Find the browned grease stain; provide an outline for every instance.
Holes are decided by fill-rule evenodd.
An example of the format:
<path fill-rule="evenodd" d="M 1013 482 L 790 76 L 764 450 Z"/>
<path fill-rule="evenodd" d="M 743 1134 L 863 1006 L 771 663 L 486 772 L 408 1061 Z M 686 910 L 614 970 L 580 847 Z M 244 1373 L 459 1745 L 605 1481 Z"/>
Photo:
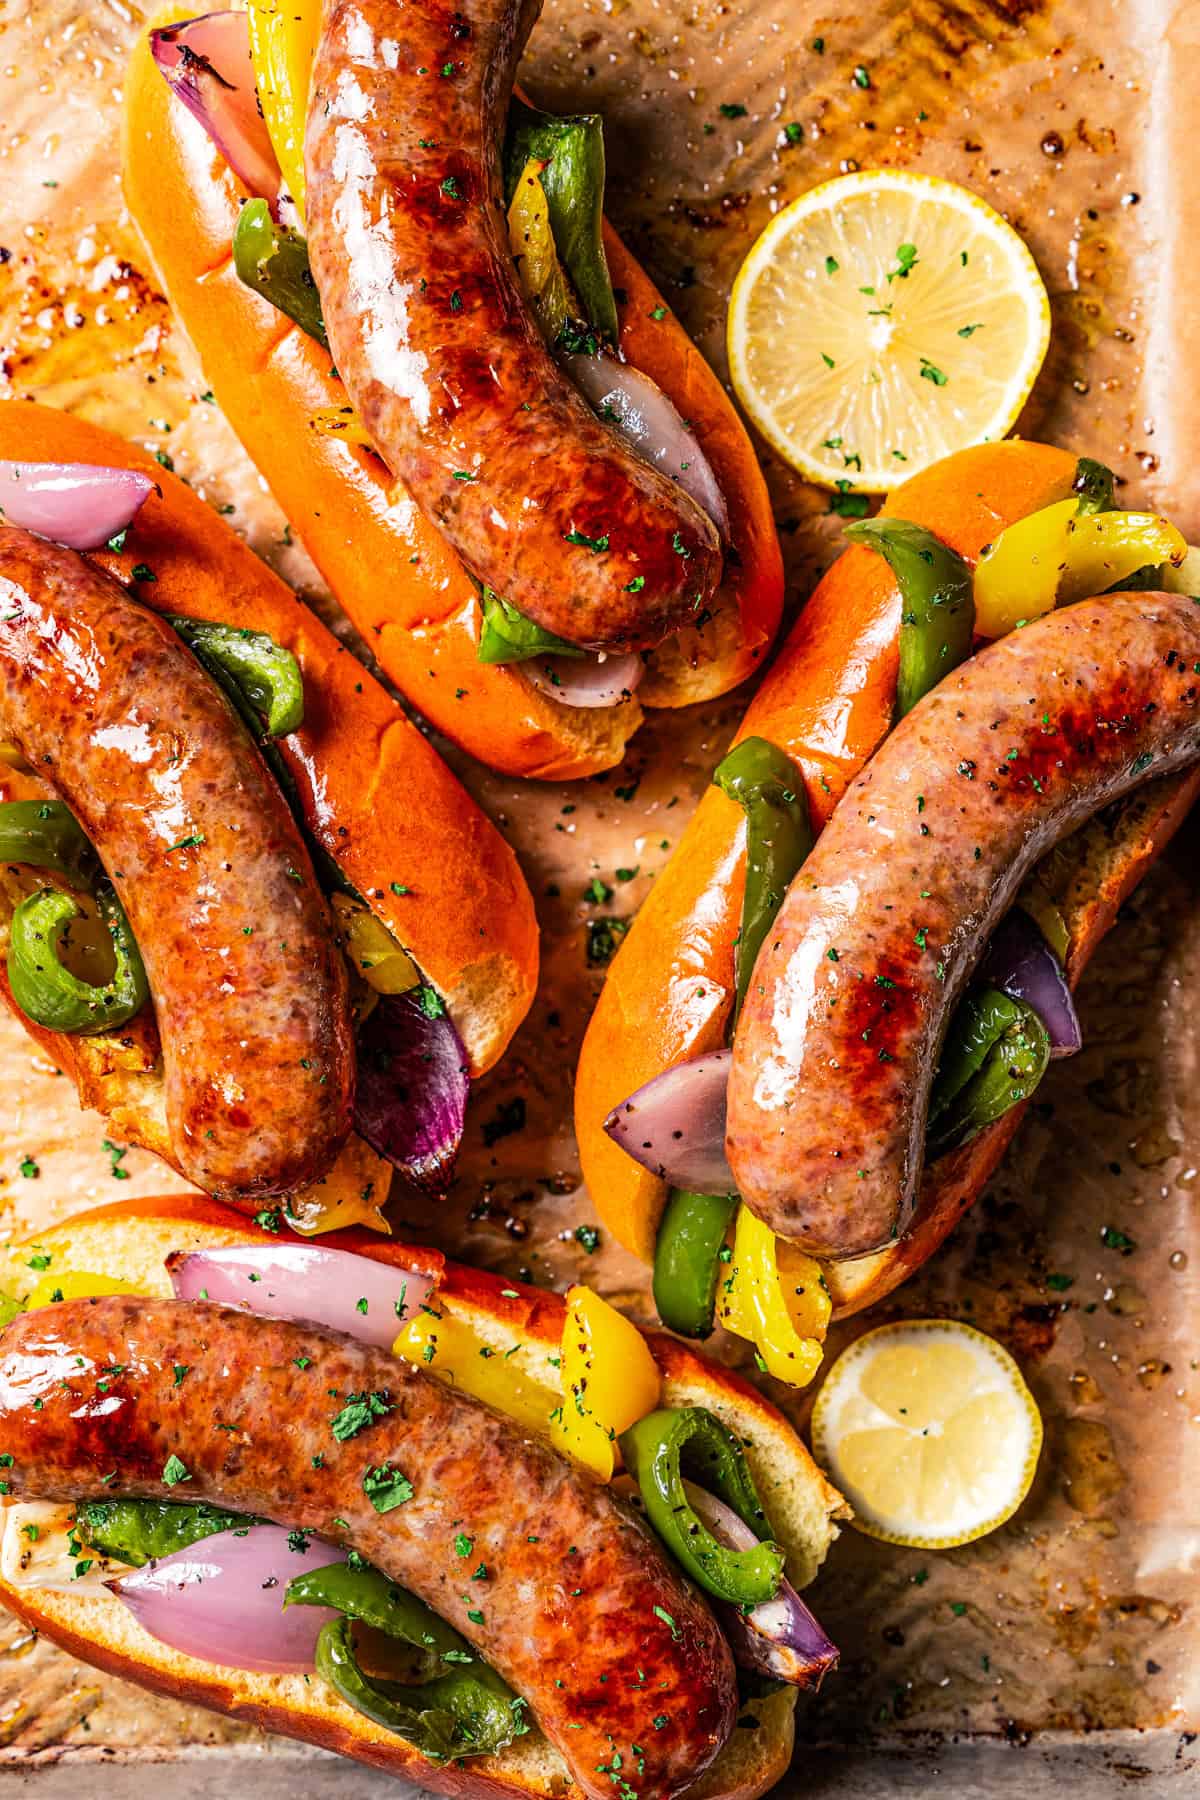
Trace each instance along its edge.
<path fill-rule="evenodd" d="M 1090 1518 L 1103 1514 L 1122 1490 L 1126 1479 L 1118 1464 L 1112 1436 L 1108 1426 L 1101 1420 L 1075 1418 L 1065 1421 L 1062 1427 L 1059 1457 L 1063 1492 L 1069 1504 L 1078 1512 Z"/>

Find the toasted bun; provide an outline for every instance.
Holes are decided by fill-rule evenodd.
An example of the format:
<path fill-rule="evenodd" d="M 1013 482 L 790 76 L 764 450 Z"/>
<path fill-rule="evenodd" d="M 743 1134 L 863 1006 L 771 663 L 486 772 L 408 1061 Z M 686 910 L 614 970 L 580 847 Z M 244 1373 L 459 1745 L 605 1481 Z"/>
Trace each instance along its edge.
<path fill-rule="evenodd" d="M 0 1600 L 21 1619 L 82 1660 L 151 1689 L 350 1756 L 449 1795 L 562 1797 L 570 1786 L 566 1765 L 537 1730 L 499 1755 L 452 1768 L 436 1765 L 344 1704 L 323 1683 L 222 1669 L 171 1650 L 147 1634 L 115 1598 L 14 1585 L 0 1578 Z M 705 1404 L 737 1429 L 769 1509 L 776 1536 L 788 1551 L 790 1576 L 799 1583 L 814 1574 L 847 1511 L 783 1416 L 742 1379 L 659 1333 L 647 1338 L 663 1373 L 666 1404 Z M 120 1277 L 155 1295 L 171 1293 L 163 1262 L 169 1252 L 273 1240 L 240 1215 L 207 1199 L 177 1196 L 118 1204 L 76 1216 L 36 1237 L 36 1247 L 53 1255 L 55 1266 Z M 539 1349 L 539 1378 L 545 1380 L 544 1349 L 560 1342 L 565 1306 L 561 1298 L 450 1263 L 435 1251 L 386 1243 L 357 1231 L 322 1240 L 324 1244 L 440 1277 L 440 1301 L 482 1335 L 509 1348 L 517 1330 L 523 1342 Z M 698 1800 L 754 1800 L 783 1775 L 791 1756 L 795 1692 L 788 1690 L 751 1703 L 742 1716 L 757 1719 L 757 1729 L 738 1729 L 708 1774 L 689 1791 Z M 10 1284 L 26 1268 L 31 1241 L 11 1256 Z"/>
<path fill-rule="evenodd" d="M 602 1128 L 609 1111 L 655 1074 L 724 1043 L 734 987 L 733 945 L 739 928 L 744 885 L 745 815 L 726 795 L 710 787 L 612 963 L 583 1044 L 576 1077 L 575 1117 L 583 1174 L 600 1216 L 626 1247 L 651 1262 L 667 1187 L 615 1145 Z M 885 560 L 863 547 L 847 549 L 821 581 L 742 722 L 737 738 L 760 734 L 791 755 L 804 772 L 811 815 L 819 827 L 890 728 L 898 657 L 899 589 Z M 884 511 L 929 526 L 972 564 L 1004 526 L 1069 494 L 1077 460 L 1062 449 L 1009 441 L 965 450 L 911 479 L 889 497 Z M 1116 909 L 1184 816 L 1200 775 L 1151 786 L 1077 835 L 1058 866 L 1073 871 L 1060 899 L 1072 936 L 1068 973 L 1073 982 L 1115 916 Z M 1018 1108 L 963 1149 L 927 1170 L 915 1222 L 905 1239 L 869 1258 L 829 1266 L 826 1273 L 838 1313 L 854 1312 L 888 1292 L 924 1261 L 979 1192 L 1018 1125 Z"/>
<path fill-rule="evenodd" d="M 144 470 L 158 485 L 137 516 L 122 554 L 100 553 L 93 558 L 154 609 L 263 630 L 296 655 L 304 679 L 305 723 L 278 746 L 296 786 L 306 829 L 336 863 L 445 999 L 466 1045 L 473 1073 L 482 1073 L 499 1058 L 531 1004 L 537 981 L 538 937 L 532 901 L 511 848 L 403 711 L 297 597 L 188 487 L 140 449 L 81 419 L 28 402 L 0 402 L 0 458 L 116 465 Z M 133 569 L 142 563 L 154 570 L 155 582 L 134 582 Z"/>
<path fill-rule="evenodd" d="M 641 705 L 678 706 L 724 693 L 758 666 L 778 627 L 783 595 L 782 561 L 765 485 L 748 438 L 719 382 L 614 234 L 606 231 L 606 247 L 620 303 L 623 348 L 690 419 L 724 489 L 733 525 L 734 548 L 710 626 L 685 632 L 655 653 L 636 700 L 606 710 L 568 708 L 536 692 L 517 666 L 482 665 L 475 656 L 481 622 L 476 587 L 449 546 L 375 455 L 348 436 L 315 423 L 349 417 L 349 398 L 320 346 L 238 280 L 229 249 L 243 191 L 205 133 L 158 75 L 144 33 L 133 51 L 126 78 L 123 161 L 124 194 L 160 283 L 191 341 L 223 411 L 333 592 L 393 682 L 439 730 L 484 762 L 507 773 L 551 780 L 589 775 L 616 766 L 642 717 Z M 160 25 L 189 15 L 176 3 L 153 22 Z"/>

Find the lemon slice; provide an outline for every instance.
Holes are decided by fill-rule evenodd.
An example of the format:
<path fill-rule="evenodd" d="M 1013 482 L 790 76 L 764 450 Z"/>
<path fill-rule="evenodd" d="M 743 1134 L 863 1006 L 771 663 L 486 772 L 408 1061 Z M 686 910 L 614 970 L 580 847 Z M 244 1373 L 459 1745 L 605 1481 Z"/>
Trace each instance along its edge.
<path fill-rule="evenodd" d="M 965 1544 L 995 1529 L 1016 1510 L 1032 1485 L 1043 1437 L 1041 1416 L 1014 1360 L 998 1343 L 975 1329 L 953 1321 L 926 1320 L 885 1325 L 858 1339 L 834 1364 L 816 1401 L 812 1423 L 814 1455 L 854 1506 L 856 1527 L 873 1538 L 932 1550 Z"/>
<path fill-rule="evenodd" d="M 885 492 L 899 481 L 959 448 L 1002 437 L 1015 422 L 1045 357 L 1050 333 L 1049 299 L 1029 249 L 1007 223 L 979 197 L 951 182 L 902 170 L 857 171 L 814 188 L 775 217 L 754 244 L 734 284 L 727 330 L 731 374 L 738 397 L 759 431 L 785 460 L 816 484 L 868 493 Z"/>

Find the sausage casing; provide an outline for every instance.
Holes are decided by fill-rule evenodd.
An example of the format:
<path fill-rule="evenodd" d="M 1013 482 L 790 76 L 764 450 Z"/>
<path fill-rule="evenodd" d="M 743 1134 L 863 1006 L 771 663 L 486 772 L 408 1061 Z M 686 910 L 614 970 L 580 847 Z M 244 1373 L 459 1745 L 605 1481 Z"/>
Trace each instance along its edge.
<path fill-rule="evenodd" d="M 0 729 L 69 806 L 96 849 L 129 918 L 146 967 L 161 1040 L 168 1130 L 179 1170 L 207 1192 L 236 1198 L 284 1194 L 308 1185 L 327 1171 L 349 1131 L 355 1067 L 345 968 L 303 838 L 284 799 L 231 705 L 170 627 L 81 557 L 16 528 L 0 526 Z"/>
<path fill-rule="evenodd" d="M 704 611 L 720 582 L 722 561 L 717 527 L 677 485 L 633 456 L 597 418 L 548 352 L 521 293 L 508 243 L 499 159 L 516 64 L 539 8 L 535 0 L 462 0 L 454 9 L 413 0 L 330 0 L 315 61 L 306 150 L 306 213 L 311 259 L 334 361 L 381 457 L 457 549 L 470 571 L 528 616 L 582 648 L 617 652 L 651 646 Z"/>
<path fill-rule="evenodd" d="M 1140 783 L 1200 759 L 1200 610 L 1188 596 L 1142 593 L 1109 596 L 1062 609 L 994 643 L 938 685 L 893 731 L 844 796 L 792 886 L 757 961 L 736 1036 L 729 1090 L 727 1150 L 746 1204 L 778 1233 L 827 1258 L 853 1257 L 879 1249 L 903 1231 L 911 1213 L 922 1165 L 929 1097 L 949 1017 L 994 928 L 1031 866 L 1077 825 Z"/>

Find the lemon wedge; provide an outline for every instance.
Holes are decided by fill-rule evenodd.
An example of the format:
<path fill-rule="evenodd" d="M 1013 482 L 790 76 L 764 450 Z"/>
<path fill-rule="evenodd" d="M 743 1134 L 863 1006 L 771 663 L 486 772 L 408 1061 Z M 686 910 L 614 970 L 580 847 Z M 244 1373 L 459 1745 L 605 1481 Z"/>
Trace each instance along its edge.
<path fill-rule="evenodd" d="M 780 456 L 811 481 L 848 492 L 879 493 L 957 449 L 1004 436 L 1016 420 L 1044 360 L 1050 336 L 1050 303 L 1032 255 L 1018 234 L 978 196 L 946 180 L 899 170 L 859 171 L 816 187 L 777 215 L 759 236 L 736 277 L 726 331 L 734 389 L 751 420 Z"/>
<path fill-rule="evenodd" d="M 1042 1445 L 1043 1429 L 1039 1411 L 1012 1356 L 991 1338 L 959 1322 L 926 1320 L 885 1325 L 859 1338 L 834 1364 L 816 1401 L 812 1420 L 813 1454 L 854 1506 L 854 1525 L 868 1535 L 892 1543 L 935 1550 L 965 1544 L 992 1531 L 1010 1517 L 1030 1490 Z"/>

